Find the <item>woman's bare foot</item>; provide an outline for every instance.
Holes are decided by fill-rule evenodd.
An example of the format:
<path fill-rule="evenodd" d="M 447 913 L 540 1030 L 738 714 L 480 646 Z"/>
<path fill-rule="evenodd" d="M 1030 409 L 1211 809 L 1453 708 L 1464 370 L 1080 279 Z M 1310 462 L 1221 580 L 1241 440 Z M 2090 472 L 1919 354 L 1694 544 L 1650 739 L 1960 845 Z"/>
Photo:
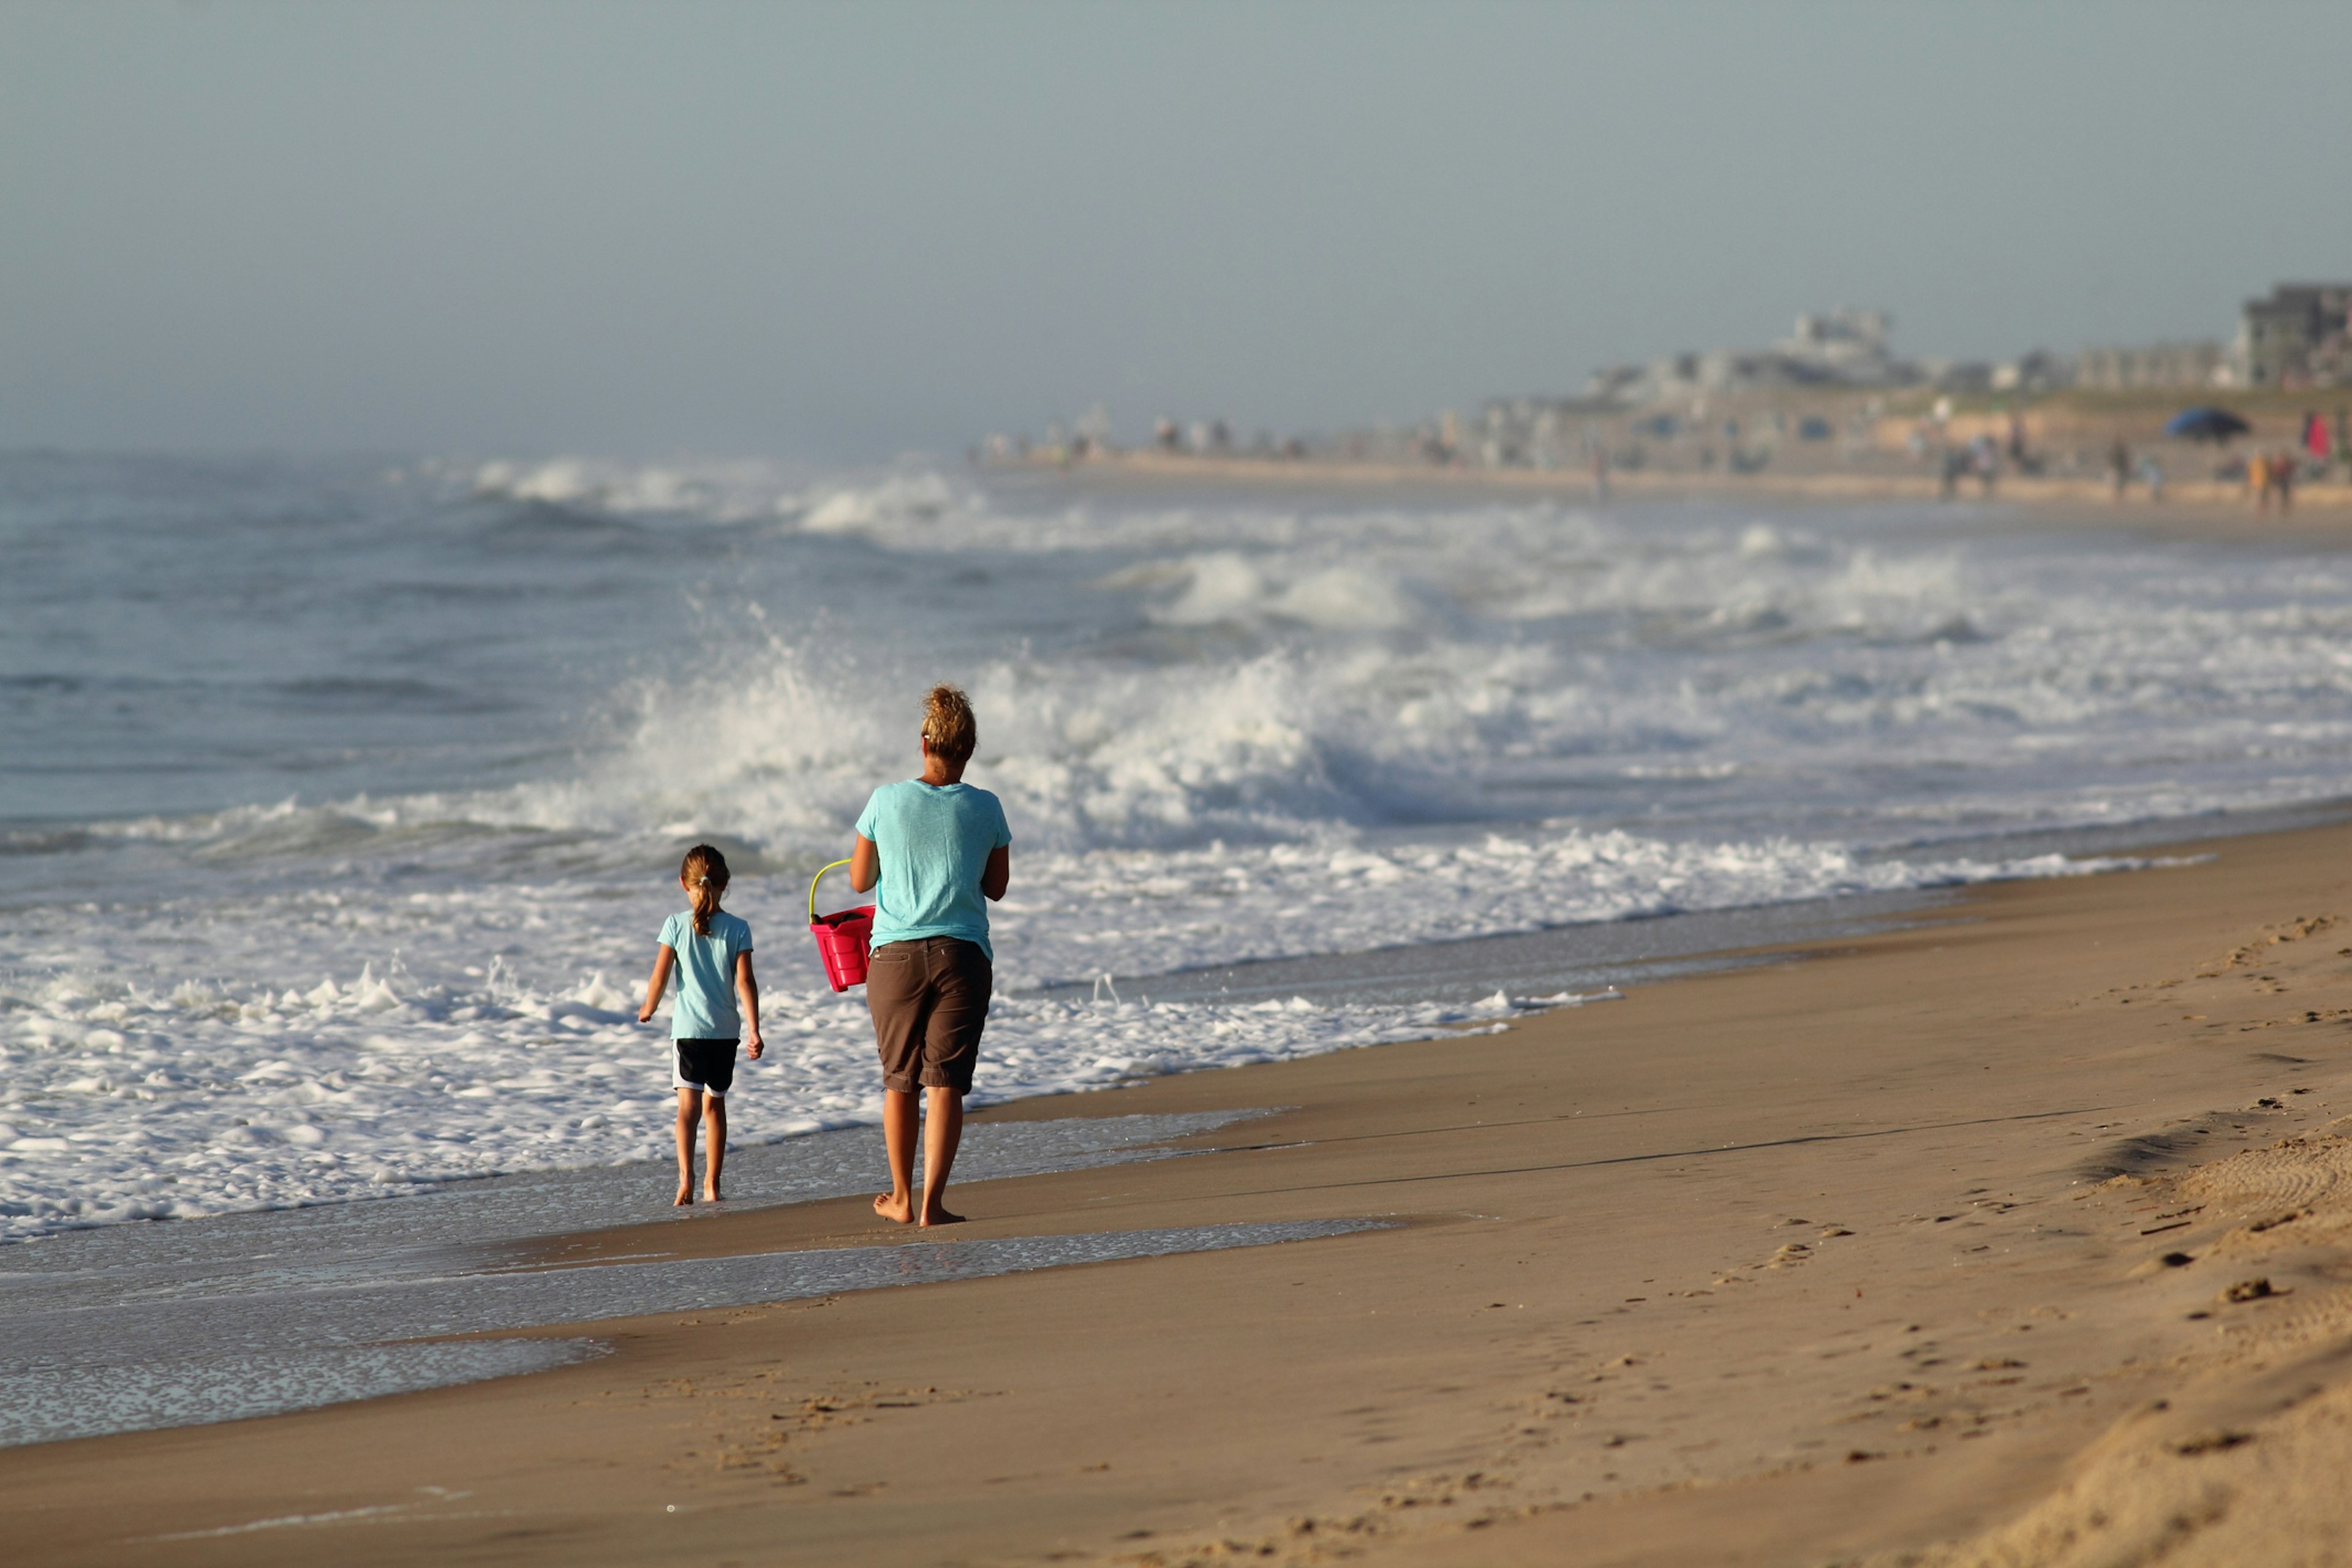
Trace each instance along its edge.
<path fill-rule="evenodd" d="M 704 1202 L 716 1204 L 723 1201 L 721 1193 L 714 1188 L 706 1187 L 703 1192 L 702 1198 Z"/>
<path fill-rule="evenodd" d="M 876 1195 L 873 1201 L 873 1207 L 877 1215 L 898 1224 L 910 1224 L 914 1218 L 910 1199 L 898 1197 L 890 1193 Z"/>
<path fill-rule="evenodd" d="M 926 1208 L 920 1223 L 925 1227 L 960 1223 L 963 1223 L 964 1216 L 950 1212 L 936 1203 Z"/>
<path fill-rule="evenodd" d="M 694 1200 L 690 1183 L 681 1183 L 674 1201 L 674 1206 L 690 1206 Z"/>

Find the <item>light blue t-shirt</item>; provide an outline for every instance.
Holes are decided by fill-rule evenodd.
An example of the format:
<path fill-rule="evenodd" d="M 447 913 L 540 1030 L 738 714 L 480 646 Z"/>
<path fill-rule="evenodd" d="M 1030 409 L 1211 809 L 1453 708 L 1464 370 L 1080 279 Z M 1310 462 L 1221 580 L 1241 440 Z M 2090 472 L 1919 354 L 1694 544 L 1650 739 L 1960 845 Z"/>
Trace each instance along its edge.
<path fill-rule="evenodd" d="M 986 902 L 979 884 L 992 851 L 1011 845 L 1009 830 L 1000 801 L 992 793 L 961 783 L 934 787 L 917 780 L 883 785 L 875 792 L 855 826 L 857 833 L 877 846 L 880 873 L 871 945 L 944 935 L 972 942 L 992 959 Z"/>
<path fill-rule="evenodd" d="M 677 955 L 677 994 L 672 1016 L 673 1039 L 740 1038 L 741 1025 L 734 987 L 737 954 L 752 952 L 752 935 L 748 922 L 722 910 L 710 915 L 709 936 L 696 934 L 692 913 L 684 910 L 667 917 L 658 940 Z"/>

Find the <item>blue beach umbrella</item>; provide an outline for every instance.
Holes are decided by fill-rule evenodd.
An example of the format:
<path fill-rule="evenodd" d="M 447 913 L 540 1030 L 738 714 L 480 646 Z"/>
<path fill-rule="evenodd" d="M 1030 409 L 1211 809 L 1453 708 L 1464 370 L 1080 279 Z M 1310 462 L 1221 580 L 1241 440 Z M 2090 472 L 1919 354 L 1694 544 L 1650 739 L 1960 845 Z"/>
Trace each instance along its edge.
<path fill-rule="evenodd" d="M 2248 422 L 2232 412 L 2219 407 L 2200 406 L 2183 411 L 2167 423 L 2163 432 L 2170 437 L 2219 442 L 2247 433 L 2250 428 Z"/>

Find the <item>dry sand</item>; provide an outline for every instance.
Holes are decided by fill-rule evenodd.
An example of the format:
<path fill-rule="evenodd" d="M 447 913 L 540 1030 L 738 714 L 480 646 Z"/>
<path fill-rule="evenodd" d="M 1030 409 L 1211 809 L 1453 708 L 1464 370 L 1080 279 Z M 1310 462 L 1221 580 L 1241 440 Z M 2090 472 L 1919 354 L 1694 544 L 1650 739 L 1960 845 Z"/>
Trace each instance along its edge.
<path fill-rule="evenodd" d="M 2352 521 L 2352 484 L 2332 481 L 2300 486 L 2287 512 L 2257 512 L 2241 483 L 2180 477 L 2168 481 L 2165 500 L 2152 503 L 2137 482 L 2121 502 L 2114 499 L 2105 475 L 2003 475 L 1989 499 L 1973 479 L 1962 483 L 1956 500 L 2031 507 L 2043 519 L 2147 526 L 2236 538 L 2299 534 L 2340 537 Z M 1344 461 L 1175 456 L 1153 452 L 1123 452 L 1075 464 L 1070 472 L 1115 482 L 1243 484 L 1333 489 L 1481 492 L 1591 499 L 1591 479 L 1585 471 Z M 1835 504 L 1876 500 L 1935 500 L 1940 481 L 1926 471 L 1770 469 L 1754 473 L 1663 468 L 1612 469 L 1608 479 L 1612 498 L 1629 500 L 1693 496 Z M 2173 455 L 2173 468 L 2204 468 L 2211 454 L 2200 448 L 2192 458 Z M 1028 466 L 1047 470 L 1058 466 L 1040 459 Z"/>
<path fill-rule="evenodd" d="M 1166 1079 L 1131 1091 L 1006 1107 L 1013 1118 L 1286 1106 L 1195 1142 L 1221 1153 L 960 1188 L 973 1236 L 1376 1215 L 1394 1228 L 1319 1241 L 593 1325 L 611 1358 L 540 1375 L 242 1423 L 0 1451 L 0 1529 L 11 1564 L 525 1563 L 579 1564 L 1322 1562 L 1386 1564 L 2232 1563 L 2352 1561 L 2352 1146 L 2329 1127 L 2352 1101 L 2352 828 L 2328 827 L 2191 847 L 2210 859 L 2130 874 L 1983 889 L 1928 922 L 1805 961 L 1678 981 L 1486 1035 Z M 850 1202 L 732 1214 L 548 1245 L 541 1259 L 904 1241 Z"/>

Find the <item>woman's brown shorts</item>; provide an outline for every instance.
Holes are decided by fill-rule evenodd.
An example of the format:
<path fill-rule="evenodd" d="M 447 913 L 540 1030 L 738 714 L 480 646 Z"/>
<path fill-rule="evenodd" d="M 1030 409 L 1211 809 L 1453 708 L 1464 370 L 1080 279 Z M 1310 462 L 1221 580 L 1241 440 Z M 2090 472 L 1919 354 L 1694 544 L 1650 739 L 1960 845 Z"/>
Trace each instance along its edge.
<path fill-rule="evenodd" d="M 920 1087 L 949 1087 L 961 1094 L 970 1092 L 992 989 L 992 967 L 987 954 L 974 942 L 945 936 L 893 942 L 872 950 L 866 988 L 887 1089 L 908 1092 Z"/>

